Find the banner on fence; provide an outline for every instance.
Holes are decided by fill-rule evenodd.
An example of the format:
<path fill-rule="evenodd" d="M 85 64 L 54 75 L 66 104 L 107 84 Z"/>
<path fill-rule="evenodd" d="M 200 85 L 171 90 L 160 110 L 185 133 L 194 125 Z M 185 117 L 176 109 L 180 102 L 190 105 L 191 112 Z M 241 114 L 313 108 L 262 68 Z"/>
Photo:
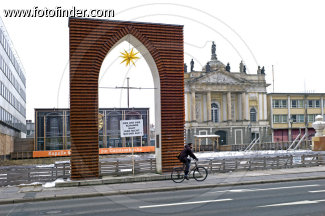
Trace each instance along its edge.
<path fill-rule="evenodd" d="M 46 157 L 55 157 L 70 156 L 71 154 L 71 150 L 51 150 L 47 151 L 33 151 L 33 158 Z M 132 153 L 132 148 L 130 147 L 123 147 L 119 148 L 100 148 L 99 150 L 99 154 L 115 154 Z M 146 146 L 142 147 L 135 147 L 133 148 L 135 153 L 143 152 L 155 152 L 155 147 L 153 146 Z"/>
<path fill-rule="evenodd" d="M 128 153 L 132 153 L 132 148 L 130 147 L 123 147 L 121 148 L 102 148 L 99 150 L 99 154 L 115 154 Z M 143 147 L 134 147 L 133 149 L 135 153 L 140 152 L 153 152 L 155 151 L 155 147 L 153 146 L 145 146 Z"/>
<path fill-rule="evenodd" d="M 43 157 L 55 157 L 70 156 L 71 154 L 71 150 L 50 150 L 48 151 L 33 151 L 33 156 L 34 158 Z"/>

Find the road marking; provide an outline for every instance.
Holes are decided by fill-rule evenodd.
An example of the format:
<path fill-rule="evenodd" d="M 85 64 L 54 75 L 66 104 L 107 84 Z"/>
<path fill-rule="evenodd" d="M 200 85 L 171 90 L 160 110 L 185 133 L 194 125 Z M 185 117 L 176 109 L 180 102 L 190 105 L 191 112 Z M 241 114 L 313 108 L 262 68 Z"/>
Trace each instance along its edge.
<path fill-rule="evenodd" d="M 199 201 L 187 202 L 175 203 L 165 204 L 153 205 L 143 206 L 139 206 L 139 208 L 151 208 L 160 207 L 171 206 L 182 205 L 197 204 L 206 203 L 217 202 L 230 201 L 234 199 L 219 199 L 217 200 L 211 200 Z"/>
<path fill-rule="evenodd" d="M 316 191 L 308 191 L 311 193 L 316 193 L 325 192 L 325 190 L 320 190 Z"/>
<path fill-rule="evenodd" d="M 270 188 L 261 188 L 245 189 L 236 189 L 220 191 L 214 191 L 209 193 L 213 193 L 228 192 L 234 193 L 249 192 L 260 191 L 277 190 L 286 189 L 299 188 L 312 187 L 321 186 L 317 184 L 313 184 L 315 185 L 307 185 L 291 186 L 282 187 Z"/>
<path fill-rule="evenodd" d="M 286 203 L 282 203 L 267 205 L 261 206 L 257 206 L 258 208 L 267 207 L 285 206 L 296 205 L 312 204 L 316 204 L 321 202 L 325 202 L 325 200 L 312 200 L 314 201 L 307 200 L 303 200 L 305 201 L 290 202 Z"/>

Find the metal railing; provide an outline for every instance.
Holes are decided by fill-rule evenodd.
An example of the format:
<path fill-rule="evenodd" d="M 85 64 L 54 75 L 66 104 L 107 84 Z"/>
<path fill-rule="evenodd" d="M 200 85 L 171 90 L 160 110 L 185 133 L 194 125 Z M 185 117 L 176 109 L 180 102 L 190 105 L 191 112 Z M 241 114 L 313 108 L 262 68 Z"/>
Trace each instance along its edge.
<path fill-rule="evenodd" d="M 317 166 L 325 164 L 325 154 L 302 154 L 304 155 L 296 156 L 291 155 L 287 156 L 265 157 L 243 158 L 216 159 L 211 159 L 203 161 L 200 160 L 200 166 L 205 166 L 210 173 L 224 172 L 235 171 L 255 170 L 278 169 L 287 168 L 308 167 Z"/>
<path fill-rule="evenodd" d="M 20 166 L 0 167 L 0 186 L 12 185 L 27 184 L 38 182 L 50 182 L 60 178 L 65 179 L 70 178 L 70 163 L 65 161 L 64 163 L 52 164 L 53 165 L 30 166 Z M 108 175 L 117 176 L 131 174 L 133 173 L 133 166 L 131 160 L 118 160 L 113 162 L 105 161 L 100 161 L 100 171 L 102 176 Z M 150 158 L 145 160 L 136 160 L 134 168 L 135 174 L 146 173 L 156 173 L 156 162 L 155 158 Z"/>
<path fill-rule="evenodd" d="M 25 184 L 41 182 L 48 182 L 53 181 L 59 178 L 66 179 L 70 177 L 70 163 L 61 163 L 57 164 L 48 165 L 34 166 L 16 166 L 4 167 L 0 167 L 0 186 L 13 185 Z"/>
<path fill-rule="evenodd" d="M 262 150 L 288 150 L 290 146 L 293 143 L 289 142 L 266 142 L 262 143 L 257 143 L 249 150 L 257 150 L 255 151 Z M 233 145 L 228 145 L 229 147 L 229 151 L 243 151 L 248 148 L 250 144 L 231 144 Z M 311 150 L 312 141 L 308 140 L 309 141 L 303 140 L 300 144 L 295 147 L 298 147 L 294 150 Z"/>
<path fill-rule="evenodd" d="M 316 154 L 309 153 L 296 156 L 292 155 L 268 157 L 257 156 L 249 158 L 237 158 L 217 159 L 217 158 L 202 160 L 199 161 L 200 166 L 206 166 L 210 173 L 247 170 L 274 169 L 288 168 L 317 166 L 325 164 L 325 153 Z M 50 182 L 60 178 L 66 179 L 70 177 L 70 162 L 61 163 L 52 165 L 34 166 L 22 166 L 0 167 L 0 186 L 26 184 L 37 182 Z M 101 175 L 104 176 L 106 175 L 117 176 L 132 174 L 132 163 L 128 160 L 118 160 L 113 162 L 101 161 L 100 166 Z M 135 174 L 146 173 L 156 173 L 156 162 L 154 157 L 149 159 L 135 161 Z"/>

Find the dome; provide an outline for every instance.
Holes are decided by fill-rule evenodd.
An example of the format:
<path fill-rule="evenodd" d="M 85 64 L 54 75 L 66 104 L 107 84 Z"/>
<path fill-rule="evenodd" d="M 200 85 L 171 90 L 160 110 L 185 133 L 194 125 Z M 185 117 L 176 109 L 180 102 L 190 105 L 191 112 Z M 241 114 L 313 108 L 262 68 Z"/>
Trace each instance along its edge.
<path fill-rule="evenodd" d="M 212 59 L 214 60 L 211 60 L 208 62 L 210 66 L 210 71 L 214 71 L 222 69 L 225 69 L 225 65 L 220 61 L 216 59 Z M 204 68 L 203 66 L 202 71 L 206 71 L 206 65 L 204 65 Z"/>

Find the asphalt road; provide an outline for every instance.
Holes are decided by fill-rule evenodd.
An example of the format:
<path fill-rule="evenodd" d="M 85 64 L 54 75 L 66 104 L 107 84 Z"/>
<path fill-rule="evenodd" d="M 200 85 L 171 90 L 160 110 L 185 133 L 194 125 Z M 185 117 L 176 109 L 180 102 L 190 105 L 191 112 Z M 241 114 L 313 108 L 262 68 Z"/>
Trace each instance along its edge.
<path fill-rule="evenodd" d="M 193 215 L 197 216 L 206 215 L 216 215 L 220 216 L 225 215 L 252 216 L 256 215 L 260 216 L 269 215 L 275 216 L 290 215 L 325 215 L 325 180 L 302 181 L 267 184 L 260 184 L 252 185 L 190 190 L 140 194 L 124 195 L 78 199 L 25 203 L 0 206 L 0 215 L 21 215 L 25 216 L 34 215 L 89 215 L 93 216 L 98 215 L 130 215 L 134 216 L 141 215 Z"/>

